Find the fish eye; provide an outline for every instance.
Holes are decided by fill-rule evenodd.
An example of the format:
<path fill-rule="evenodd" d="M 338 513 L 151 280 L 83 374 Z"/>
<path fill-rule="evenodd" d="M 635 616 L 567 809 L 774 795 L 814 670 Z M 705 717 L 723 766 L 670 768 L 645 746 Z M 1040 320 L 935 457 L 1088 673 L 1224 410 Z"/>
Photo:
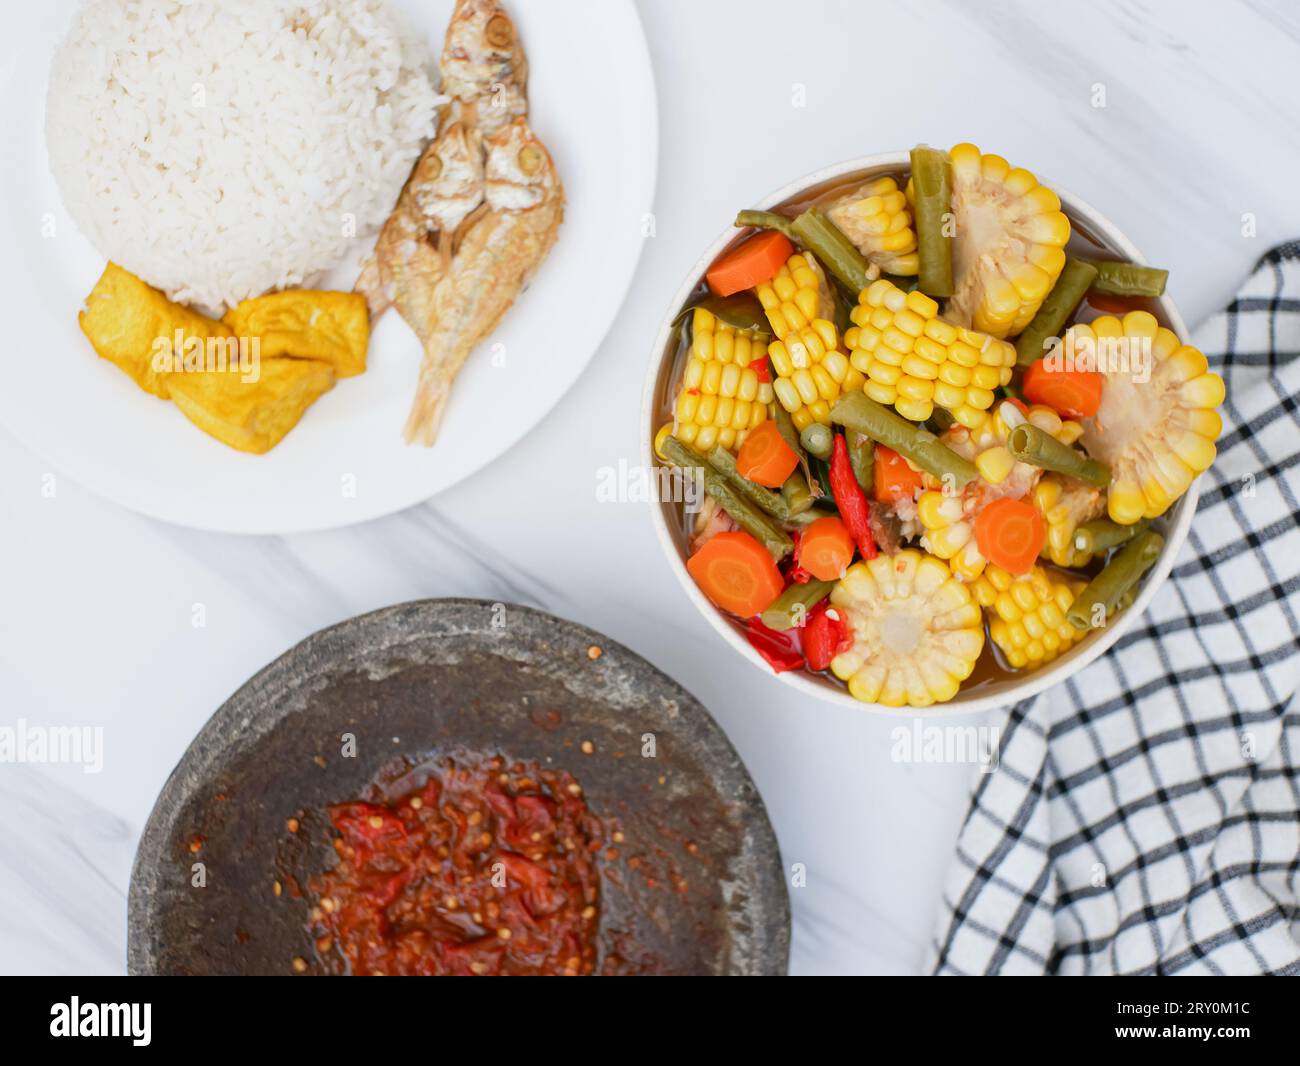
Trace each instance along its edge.
<path fill-rule="evenodd" d="M 427 161 L 427 168 L 426 177 L 430 180 L 437 179 L 441 174 L 443 170 L 443 161 L 437 154 L 431 154 Z"/>
<path fill-rule="evenodd" d="M 489 20 L 485 32 L 486 39 L 492 47 L 505 48 L 513 42 L 513 29 L 510 19 L 503 14 L 498 13 Z"/>
<path fill-rule="evenodd" d="M 535 146 L 527 145 L 520 150 L 517 159 L 520 168 L 526 175 L 533 175 L 540 169 L 542 162 L 541 152 Z"/>

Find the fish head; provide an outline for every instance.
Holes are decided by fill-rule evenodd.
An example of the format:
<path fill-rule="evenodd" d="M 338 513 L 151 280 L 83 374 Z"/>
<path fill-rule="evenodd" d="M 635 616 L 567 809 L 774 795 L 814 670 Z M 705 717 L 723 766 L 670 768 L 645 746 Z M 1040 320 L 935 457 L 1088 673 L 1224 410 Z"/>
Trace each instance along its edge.
<path fill-rule="evenodd" d="M 429 229 L 453 233 L 464 218 L 482 202 L 484 183 L 483 153 L 479 133 L 460 123 L 452 123 L 443 130 L 418 163 L 411 180 L 411 192 Z"/>
<path fill-rule="evenodd" d="M 527 65 L 520 38 L 512 20 L 496 0 L 458 0 L 448 26 L 440 66 L 444 91 L 463 100 L 490 96 L 509 85 L 521 90 L 526 79 Z"/>
<path fill-rule="evenodd" d="M 519 118 L 486 140 L 487 157 L 485 172 L 486 201 L 493 211 L 522 211 L 529 210 L 556 196 L 560 187 L 558 176 L 548 151 L 535 135 L 526 120 Z"/>

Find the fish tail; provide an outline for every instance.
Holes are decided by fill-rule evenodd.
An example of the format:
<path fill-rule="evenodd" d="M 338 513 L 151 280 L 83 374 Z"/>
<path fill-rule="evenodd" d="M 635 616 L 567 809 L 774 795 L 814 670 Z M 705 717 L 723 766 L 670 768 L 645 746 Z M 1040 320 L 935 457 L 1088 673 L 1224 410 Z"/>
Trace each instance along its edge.
<path fill-rule="evenodd" d="M 426 357 L 422 365 L 416 392 L 403 432 L 406 444 L 418 444 L 428 447 L 432 446 L 438 434 L 450 392 L 448 384 L 436 371 L 433 362 Z"/>

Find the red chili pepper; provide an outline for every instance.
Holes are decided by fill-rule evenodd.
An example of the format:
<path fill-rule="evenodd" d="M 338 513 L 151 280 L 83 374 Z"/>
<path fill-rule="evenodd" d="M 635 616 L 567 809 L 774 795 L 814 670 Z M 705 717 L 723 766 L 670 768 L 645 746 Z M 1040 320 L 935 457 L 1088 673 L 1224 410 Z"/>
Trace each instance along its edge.
<path fill-rule="evenodd" d="M 812 579 L 813 575 L 798 563 L 800 540 L 801 535 L 799 531 L 795 531 L 791 534 L 793 542 L 793 549 L 786 573 L 787 582 L 791 584 L 805 584 Z"/>
<path fill-rule="evenodd" d="M 874 559 L 877 554 L 877 546 L 870 527 L 868 502 L 854 473 L 848 454 L 846 443 L 843 434 L 834 434 L 830 466 L 830 478 L 832 494 L 841 517 L 853 538 L 863 558 L 867 560 Z"/>
<path fill-rule="evenodd" d="M 798 650 L 793 637 L 785 633 L 771 629 L 764 624 L 756 615 L 747 622 L 747 637 L 750 643 L 773 669 L 777 673 L 803 668 L 805 660 Z"/>
<path fill-rule="evenodd" d="M 835 656 L 851 647 L 853 642 L 852 631 L 846 619 L 831 607 L 823 600 L 810 611 L 801 633 L 802 648 L 809 668 L 816 671 L 826 670 Z"/>
<path fill-rule="evenodd" d="M 747 364 L 748 368 L 754 370 L 760 382 L 770 383 L 771 379 L 769 361 L 767 356 L 761 356 Z"/>

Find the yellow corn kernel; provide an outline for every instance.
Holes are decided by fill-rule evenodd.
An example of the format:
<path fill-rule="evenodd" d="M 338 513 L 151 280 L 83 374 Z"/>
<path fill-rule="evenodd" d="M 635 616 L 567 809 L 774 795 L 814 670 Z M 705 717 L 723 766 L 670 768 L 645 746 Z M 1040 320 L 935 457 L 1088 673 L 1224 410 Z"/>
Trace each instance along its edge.
<path fill-rule="evenodd" d="M 879 177 L 868 182 L 837 200 L 825 210 L 832 223 L 851 240 L 874 267 L 895 275 L 913 275 L 918 272 L 919 264 L 916 235 L 907 198 L 892 177 Z"/>
<path fill-rule="evenodd" d="M 1132 311 L 1120 318 L 1108 315 L 1071 327 L 1063 340 L 1064 351 L 1096 355 L 1097 369 L 1104 381 L 1100 408 L 1079 439 L 1088 454 L 1108 465 L 1112 474 L 1106 502 L 1111 520 L 1123 524 L 1159 517 L 1187 490 L 1193 479 L 1213 463 L 1222 421 L 1216 410 L 1224 398 L 1224 384 L 1197 349 L 1182 344 L 1147 311 Z M 1139 377 L 1129 369 L 1133 359 L 1146 359 L 1146 372 Z"/>
<path fill-rule="evenodd" d="M 929 418 L 935 406 L 943 407 L 971 429 L 983 424 L 997 388 L 1009 384 L 1016 359 L 1014 348 L 1008 343 L 968 329 L 962 329 L 938 319 L 938 304 L 921 292 L 905 293 L 883 277 L 865 287 L 851 316 L 856 328 L 845 337 L 852 345 L 850 364 L 868 377 L 867 394 L 878 402 L 891 404 L 905 417 L 918 422 Z"/>
<path fill-rule="evenodd" d="M 980 474 L 989 484 L 998 485 L 1011 473 L 1015 460 L 1006 447 L 1002 446 L 997 446 L 985 450 L 976 457 L 975 464 Z"/>
<path fill-rule="evenodd" d="M 971 584 L 971 593 L 988 616 L 989 635 L 1010 666 L 1016 669 L 1031 669 L 1050 661 L 1085 635 L 1066 620 L 1065 612 L 1085 585 L 1083 581 L 1057 579 L 1041 567 L 1035 567 L 1028 575 L 1014 576 L 998 567 L 990 565 Z"/>
<path fill-rule="evenodd" d="M 772 280 L 756 287 L 755 292 L 764 309 L 774 336 L 767 349 L 776 380 L 772 383 L 775 395 L 800 429 L 814 421 L 829 424 L 829 407 L 847 389 L 862 388 L 863 374 L 851 366 L 847 355 L 840 348 L 840 337 L 832 320 L 835 305 L 822 269 L 811 254 L 792 255 Z"/>
<path fill-rule="evenodd" d="M 771 386 L 760 381 L 757 372 L 748 364 L 763 356 L 762 335 L 729 327 L 706 309 L 696 307 L 692 313 L 690 349 L 673 409 L 674 420 L 666 429 L 685 443 L 705 452 L 718 443 L 729 449 L 740 446 L 749 431 L 766 418 L 766 405 L 773 397 Z M 664 433 L 662 428 L 656 438 L 656 453 Z"/>

